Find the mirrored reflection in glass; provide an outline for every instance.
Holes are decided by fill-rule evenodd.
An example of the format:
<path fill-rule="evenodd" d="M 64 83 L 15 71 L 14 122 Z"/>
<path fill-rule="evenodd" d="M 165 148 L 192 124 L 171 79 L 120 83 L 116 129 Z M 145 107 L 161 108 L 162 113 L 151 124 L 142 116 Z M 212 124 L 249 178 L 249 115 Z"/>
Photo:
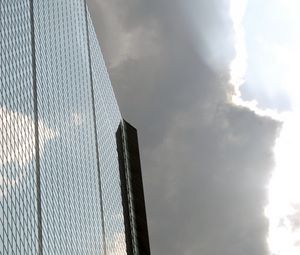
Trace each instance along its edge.
<path fill-rule="evenodd" d="M 104 254 L 104 246 L 108 254 L 119 255 L 126 254 L 123 213 L 115 136 L 121 117 L 109 79 L 103 57 L 88 13 L 88 34 L 86 28 L 86 16 L 83 0 L 53 0 L 49 1 L 34 1 L 34 14 L 37 86 L 39 145 L 40 159 L 43 254 Z M 0 0 L 0 58 L 1 62 L 0 69 L 0 206 L 0 254 L 37 254 L 38 235 L 37 230 L 36 160 L 33 86 L 31 29 L 30 24 L 30 1 L 16 0 Z M 97 161 L 94 124 L 96 120 L 99 155 L 100 169 L 97 166 Z M 92 70 L 92 78 L 90 74 L 88 53 L 88 35 L 89 33 Z M 95 117 L 93 114 L 92 97 L 95 97 Z M 99 184 L 99 171 L 100 170 L 101 190 Z M 104 208 L 102 216 L 101 202 Z M 90 88 L 93 84 L 94 94 Z"/>
<path fill-rule="evenodd" d="M 108 254 L 121 255 L 126 253 L 125 230 L 124 223 L 122 202 L 118 160 L 117 148 L 115 134 L 116 133 L 121 120 L 121 116 L 109 78 L 101 51 L 92 23 L 90 16 L 88 17 L 90 36 L 91 54 L 95 101 L 97 128 L 102 185 L 103 202 L 104 212 L 104 223 L 106 239 Z"/>
<path fill-rule="evenodd" d="M 11 0 L 2 0 L 0 3 L 0 52 L 0 254 L 36 254 L 36 246 L 37 234 L 36 227 L 37 223 L 35 181 L 35 161 L 34 134 L 33 109 L 32 86 L 31 51 L 30 22 L 29 1 Z"/>

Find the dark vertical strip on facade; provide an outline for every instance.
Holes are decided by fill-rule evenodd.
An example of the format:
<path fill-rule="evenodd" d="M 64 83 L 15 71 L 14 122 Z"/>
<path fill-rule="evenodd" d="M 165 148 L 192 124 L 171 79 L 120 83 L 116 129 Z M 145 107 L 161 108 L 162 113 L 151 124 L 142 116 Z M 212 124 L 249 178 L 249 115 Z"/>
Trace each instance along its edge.
<path fill-rule="evenodd" d="M 123 119 L 116 134 L 118 153 L 122 195 L 124 215 L 125 220 L 126 240 L 128 254 L 132 254 L 135 253 L 141 255 L 150 255 L 150 248 L 146 212 L 142 177 L 138 141 L 137 130 Z"/>
<path fill-rule="evenodd" d="M 129 207 L 130 200 L 129 202 L 128 192 L 129 188 L 127 184 L 126 170 L 125 161 L 124 149 L 123 138 L 123 132 L 122 123 L 120 123 L 116 135 L 117 148 L 118 156 L 119 170 L 120 174 L 121 190 L 122 201 L 123 211 L 125 229 L 126 249 L 128 255 L 133 255 L 133 246 L 132 241 L 133 235 L 131 225 L 131 217 Z"/>
<path fill-rule="evenodd" d="M 37 210 L 38 224 L 37 228 L 38 232 L 38 255 L 43 255 L 42 229 L 42 214 L 41 209 L 42 211 L 41 204 L 41 188 L 40 165 L 40 157 L 39 144 L 38 111 L 37 88 L 36 62 L 36 52 L 35 39 L 34 16 L 34 10 L 33 1 L 35 0 L 30 0 L 30 14 L 31 36 L 31 40 L 32 62 L 32 76 L 33 92 L 34 114 L 34 118 L 35 140 L 35 144 L 36 166 L 36 181 L 37 203 Z"/>
<path fill-rule="evenodd" d="M 101 174 L 100 170 L 99 153 L 99 152 L 97 129 L 96 115 L 95 106 L 94 87 L 92 73 L 91 53 L 90 44 L 89 29 L 88 24 L 87 5 L 86 0 L 84 0 L 85 19 L 86 23 L 86 29 L 87 43 L 88 55 L 90 82 L 91 87 L 92 105 L 93 119 L 94 129 L 95 139 L 96 157 L 98 176 L 99 187 L 100 199 L 101 217 L 102 231 L 102 239 L 103 243 L 104 255 L 108 254 L 107 253 L 106 242 L 106 236 L 104 222 L 104 213 L 103 204 L 102 187 Z"/>
<path fill-rule="evenodd" d="M 127 156 L 128 158 L 128 165 L 130 173 L 130 182 L 133 204 L 135 220 L 136 234 L 138 254 L 143 255 L 150 255 L 150 250 L 148 230 L 144 193 L 142 175 L 140 159 L 138 140 L 137 130 L 131 125 L 127 122 L 123 120 Z"/>

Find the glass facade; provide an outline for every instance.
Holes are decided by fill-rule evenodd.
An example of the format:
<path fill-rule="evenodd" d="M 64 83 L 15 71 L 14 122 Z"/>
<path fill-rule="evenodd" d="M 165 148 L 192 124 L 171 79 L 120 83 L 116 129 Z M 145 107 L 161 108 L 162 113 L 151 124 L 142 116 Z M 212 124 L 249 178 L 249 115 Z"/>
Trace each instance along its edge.
<path fill-rule="evenodd" d="M 134 127 L 124 120 L 120 124 L 116 134 L 117 148 L 118 153 L 120 177 L 121 183 L 123 208 L 127 254 L 130 255 L 150 255 L 150 249 L 146 211 L 144 195 L 142 175 L 139 152 L 138 139 L 137 131 Z"/>
<path fill-rule="evenodd" d="M 32 68 L 30 10 L 30 5 L 29 1 L 12 0 L 0 0 L 0 7 L 0 115 L 0 254 L 37 254 L 37 248 L 36 242 L 37 238 L 37 209 L 35 155 L 35 133 L 34 110 L 32 86 Z"/>
<path fill-rule="evenodd" d="M 115 134 L 121 121 L 121 117 L 89 13 L 84 0 L 0 0 L 0 9 L 0 163 L 0 254 L 87 254 L 120 255 L 127 254 L 117 146 Z"/>

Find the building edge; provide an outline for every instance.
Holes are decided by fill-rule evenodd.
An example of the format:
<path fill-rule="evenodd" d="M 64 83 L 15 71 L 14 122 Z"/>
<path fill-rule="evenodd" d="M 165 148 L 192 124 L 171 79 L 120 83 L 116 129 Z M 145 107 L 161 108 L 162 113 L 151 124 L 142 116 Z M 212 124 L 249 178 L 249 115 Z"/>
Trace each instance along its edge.
<path fill-rule="evenodd" d="M 116 133 L 116 136 L 119 165 L 122 196 L 122 200 L 125 223 L 125 233 L 127 254 L 132 255 L 150 255 L 150 249 L 148 229 L 143 184 L 139 150 L 137 129 L 127 122 L 128 121 L 122 120 Z"/>

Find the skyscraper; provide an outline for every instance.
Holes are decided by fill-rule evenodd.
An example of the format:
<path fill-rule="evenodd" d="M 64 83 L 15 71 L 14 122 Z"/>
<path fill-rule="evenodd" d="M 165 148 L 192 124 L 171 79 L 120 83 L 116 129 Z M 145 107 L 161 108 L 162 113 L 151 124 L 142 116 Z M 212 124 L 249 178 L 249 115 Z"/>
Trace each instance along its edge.
<path fill-rule="evenodd" d="M 101 254 L 105 255 L 142 254 L 150 254 L 149 243 L 137 142 L 136 130 L 122 119 L 113 91 L 85 0 L 1 0 L 0 5 L 0 169 L 0 254 Z"/>

